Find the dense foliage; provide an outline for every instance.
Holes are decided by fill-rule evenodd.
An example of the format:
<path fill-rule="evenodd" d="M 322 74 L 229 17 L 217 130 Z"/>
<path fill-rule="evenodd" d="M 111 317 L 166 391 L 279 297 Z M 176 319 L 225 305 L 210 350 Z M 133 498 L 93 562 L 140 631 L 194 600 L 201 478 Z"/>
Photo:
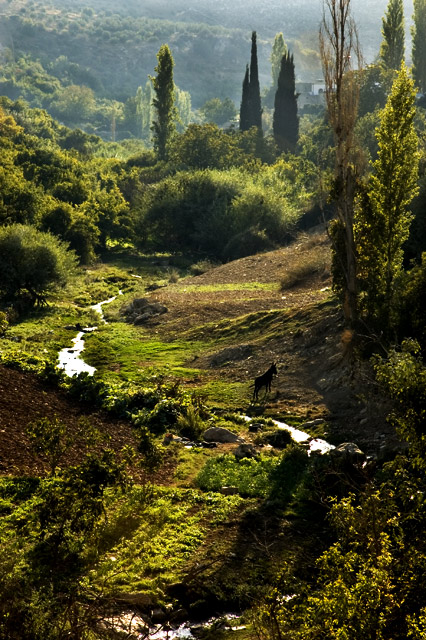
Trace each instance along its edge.
<path fill-rule="evenodd" d="M 75 255 L 67 250 L 66 245 L 50 234 L 38 231 L 30 226 L 16 224 L 0 228 L 0 291 L 6 300 L 13 301 L 19 294 L 28 296 L 31 303 L 46 304 L 46 294 L 57 286 L 64 286 L 75 270 L 77 261 Z"/>

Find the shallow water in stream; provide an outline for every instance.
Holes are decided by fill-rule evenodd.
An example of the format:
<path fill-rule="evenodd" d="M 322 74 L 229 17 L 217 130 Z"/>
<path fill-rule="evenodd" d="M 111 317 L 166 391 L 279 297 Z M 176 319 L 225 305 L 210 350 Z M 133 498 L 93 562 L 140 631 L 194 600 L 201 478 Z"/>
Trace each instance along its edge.
<path fill-rule="evenodd" d="M 58 368 L 63 369 L 68 376 L 72 377 L 81 373 L 87 373 L 92 376 L 95 373 L 96 369 L 85 362 L 80 356 L 83 351 L 85 346 L 85 342 L 84 338 L 85 334 L 96 331 L 98 327 L 95 326 L 91 327 L 86 327 L 81 330 L 72 341 L 73 347 L 67 347 L 61 350 L 58 355 Z M 117 296 L 114 296 L 106 300 L 90 306 L 90 308 L 97 312 L 100 316 L 101 322 L 106 323 L 103 313 L 102 306 L 114 301 Z M 123 294 L 120 290 L 118 295 Z"/>
<path fill-rule="evenodd" d="M 167 625 L 159 625 L 148 628 L 145 621 L 140 617 L 131 613 L 127 613 L 118 617 L 112 618 L 107 621 L 107 626 L 114 629 L 128 634 L 126 637 L 132 640 L 179 640 L 186 639 L 191 640 L 198 637 L 200 629 L 216 628 L 221 631 L 228 631 L 230 632 L 245 629 L 244 625 L 234 626 L 239 617 L 237 614 L 226 614 L 220 617 L 210 619 L 200 623 L 186 622 L 175 628 L 168 627 Z M 231 627 L 231 620 L 234 624 Z"/>
<path fill-rule="evenodd" d="M 326 453 L 335 448 L 335 447 L 326 441 L 320 438 L 313 438 L 308 434 L 285 423 L 274 420 L 274 422 L 279 429 L 284 429 L 290 433 L 294 441 L 301 444 L 306 442 L 309 446 L 308 452 L 318 452 L 322 454 Z"/>
<path fill-rule="evenodd" d="M 295 442 L 299 444 L 304 444 L 308 445 L 308 454 L 316 452 L 324 454 L 335 448 L 335 446 L 320 438 L 314 438 L 307 433 L 280 421 L 272 420 L 279 430 L 280 429 L 288 431 Z M 254 421 L 256 420 L 249 416 L 244 416 L 244 419 L 248 422 Z"/>

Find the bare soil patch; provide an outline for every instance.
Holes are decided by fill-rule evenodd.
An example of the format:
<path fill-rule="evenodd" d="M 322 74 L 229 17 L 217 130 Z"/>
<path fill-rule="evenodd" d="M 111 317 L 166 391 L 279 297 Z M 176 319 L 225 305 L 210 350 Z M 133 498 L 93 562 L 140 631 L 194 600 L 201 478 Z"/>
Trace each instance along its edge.
<path fill-rule="evenodd" d="M 26 429 L 29 424 L 43 417 L 53 420 L 58 419 L 69 427 L 71 431 L 77 427 L 81 419 L 87 420 L 102 433 L 108 437 L 104 444 L 118 453 L 126 444 L 136 446 L 136 441 L 129 423 L 121 420 L 115 420 L 102 412 L 92 411 L 89 406 L 76 402 L 62 391 L 44 384 L 33 375 L 0 365 L 0 474 L 43 475 L 48 471 L 46 464 L 32 452 Z M 77 464 L 82 459 L 83 449 L 75 445 L 66 455 L 64 462 L 67 465 Z"/>

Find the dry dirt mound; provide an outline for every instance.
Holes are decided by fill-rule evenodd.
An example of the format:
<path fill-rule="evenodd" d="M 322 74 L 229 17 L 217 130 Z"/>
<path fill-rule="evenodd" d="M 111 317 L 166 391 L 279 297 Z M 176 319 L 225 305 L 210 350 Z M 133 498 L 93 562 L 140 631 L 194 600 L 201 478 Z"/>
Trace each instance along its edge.
<path fill-rule="evenodd" d="M 53 420 L 57 418 L 72 430 L 77 428 L 79 421 L 83 418 L 107 436 L 107 446 L 118 452 L 126 444 L 137 445 L 129 423 L 113 419 L 103 413 L 91 411 L 89 407 L 72 400 L 62 391 L 48 386 L 39 381 L 35 376 L 9 368 L 0 365 L 0 474 L 44 474 L 47 466 L 33 454 L 26 432 L 26 425 L 43 417 Z M 81 460 L 82 449 L 76 446 L 69 451 L 66 457 L 66 464 L 76 464 Z"/>

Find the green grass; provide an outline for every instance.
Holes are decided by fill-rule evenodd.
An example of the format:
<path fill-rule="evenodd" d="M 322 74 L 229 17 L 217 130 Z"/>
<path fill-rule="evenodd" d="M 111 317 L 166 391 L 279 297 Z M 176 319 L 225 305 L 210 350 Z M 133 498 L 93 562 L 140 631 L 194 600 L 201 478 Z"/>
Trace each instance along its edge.
<path fill-rule="evenodd" d="M 230 409 L 230 411 L 239 410 L 250 403 L 251 395 L 249 385 L 245 383 L 233 382 L 226 382 L 218 380 L 212 380 L 206 384 L 199 386 L 197 390 L 198 394 L 210 405 L 220 408 Z"/>
<path fill-rule="evenodd" d="M 9 354 L 18 351 L 25 352 L 39 357 L 43 357 L 47 360 L 56 359 L 59 350 L 71 344 L 71 340 L 76 336 L 77 329 L 67 330 L 66 326 L 75 326 L 77 322 L 85 325 L 89 318 L 86 314 L 71 306 L 61 308 L 52 306 L 46 309 L 29 313 L 16 324 L 10 324 L 5 337 L 0 340 L 0 351 L 4 354 Z"/>
<path fill-rule="evenodd" d="M 143 378 L 145 371 L 155 367 L 160 375 L 167 375 L 179 378 L 195 378 L 199 373 L 196 369 L 187 368 L 184 363 L 193 357 L 195 352 L 202 350 L 205 345 L 200 342 L 179 341 L 167 342 L 146 339 L 141 329 L 125 323 L 115 323 L 101 326 L 97 332 L 87 337 L 84 358 L 87 363 L 97 368 L 100 374 L 117 375 L 123 379 L 136 380 Z"/>
<path fill-rule="evenodd" d="M 105 548 L 104 556 L 98 567 L 94 581 L 100 585 L 106 583 L 111 588 L 126 591 L 143 591 L 156 594 L 160 599 L 164 586 L 178 580 L 185 565 L 205 541 L 209 531 L 227 520 L 239 507 L 243 501 L 239 496 L 225 496 L 213 494 L 201 494 L 195 490 L 169 489 L 157 489 L 153 501 L 148 504 L 144 503 L 142 491 L 136 487 L 123 500 L 111 504 L 108 513 L 108 523 L 101 542 Z"/>
<path fill-rule="evenodd" d="M 173 481 L 176 486 L 183 487 L 193 487 L 195 478 L 209 459 L 216 456 L 217 452 L 213 449 L 207 449 L 194 447 L 190 449 L 186 449 L 179 446 L 178 449 L 179 455 L 178 460 L 178 464 L 175 471 Z"/>
<path fill-rule="evenodd" d="M 241 291 L 262 290 L 275 291 L 279 289 L 279 284 L 272 282 L 268 283 L 252 282 L 230 283 L 222 283 L 211 285 L 200 285 L 181 282 L 180 284 L 172 287 L 172 290 L 180 293 L 189 292 L 198 292 L 202 293 L 226 291 Z"/>
<path fill-rule="evenodd" d="M 209 460 L 197 476 L 195 480 L 196 485 L 204 490 L 211 491 L 219 491 L 224 486 L 233 486 L 237 488 L 240 495 L 248 497 L 259 497 L 264 498 L 271 492 L 271 483 L 270 478 L 273 471 L 278 465 L 280 461 L 279 457 L 263 456 L 257 460 L 252 458 L 243 458 L 240 462 L 232 455 L 225 455 L 221 454 Z"/>

